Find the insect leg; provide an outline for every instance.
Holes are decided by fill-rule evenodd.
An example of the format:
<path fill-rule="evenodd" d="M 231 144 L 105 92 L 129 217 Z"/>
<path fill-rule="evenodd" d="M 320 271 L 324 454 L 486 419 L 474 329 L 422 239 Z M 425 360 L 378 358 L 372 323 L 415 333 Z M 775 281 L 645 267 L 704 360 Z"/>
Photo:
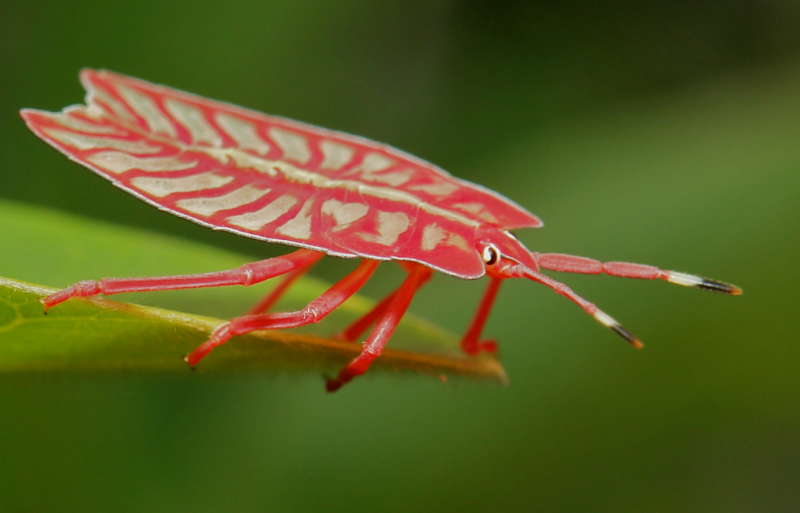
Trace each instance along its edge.
<path fill-rule="evenodd" d="M 328 379 L 326 386 L 327 391 L 334 392 L 356 377 L 366 372 L 370 365 L 380 354 L 403 316 L 407 310 L 413 297 L 421 282 L 429 271 L 422 266 L 415 266 L 400 288 L 393 295 L 391 301 L 376 324 L 363 347 L 362 353 L 343 368 L 336 378 Z"/>
<path fill-rule="evenodd" d="M 248 315 L 252 315 L 266 312 L 277 303 L 293 283 L 311 269 L 317 261 L 316 260 L 285 275 L 281 282 L 265 297 L 248 311 Z"/>
<path fill-rule="evenodd" d="M 385 311 L 399 290 L 399 288 L 385 297 L 367 313 L 353 323 L 336 337 L 337 338 L 351 342 L 355 342 L 370 326 L 376 322 Z M 422 276 L 418 285 L 417 290 L 430 280 L 432 273 L 431 269 L 424 268 L 428 271 Z M 414 269 L 406 269 L 411 273 Z"/>
<path fill-rule="evenodd" d="M 590 274 L 599 274 L 604 273 L 612 276 L 645 279 L 662 279 L 677 284 L 725 294 L 738 295 L 742 292 L 739 287 L 721 282 L 674 271 L 665 271 L 653 266 L 624 262 L 609 262 L 605 263 L 589 258 L 553 253 L 546 254 L 532 253 L 540 267 L 545 269 L 562 272 Z"/>
<path fill-rule="evenodd" d="M 639 348 L 643 347 L 641 341 L 624 328 L 615 320 L 597 307 L 592 303 L 584 299 L 571 290 L 568 286 L 549 277 L 527 268 L 518 265 L 521 276 L 532 280 L 542 284 L 573 301 L 590 314 L 599 322 L 613 331 L 623 338 L 634 347 Z"/>
<path fill-rule="evenodd" d="M 382 315 L 397 293 L 397 289 L 384 298 L 368 312 L 354 322 L 335 337 L 350 342 L 354 342 Z"/>
<path fill-rule="evenodd" d="M 475 355 L 482 351 L 493 353 L 497 351 L 497 343 L 493 340 L 479 341 L 482 332 L 498 292 L 503 279 L 496 277 L 490 277 L 490 281 L 485 291 L 475 315 L 466 333 L 461 342 L 461 347 L 464 352 L 469 355 Z"/>
<path fill-rule="evenodd" d="M 192 352 L 185 360 L 191 365 L 196 365 L 214 348 L 224 343 L 233 336 L 239 335 L 258 330 L 292 328 L 318 322 L 337 308 L 360 289 L 367 282 L 380 262 L 375 260 L 364 259 L 355 270 L 301 310 L 293 312 L 249 315 L 233 319 L 215 330 L 210 339 Z"/>
<path fill-rule="evenodd" d="M 108 278 L 97 281 L 83 281 L 39 300 L 47 309 L 71 298 L 92 296 L 100 294 L 108 295 L 129 292 L 158 291 L 234 285 L 249 286 L 312 264 L 324 256 L 321 252 L 305 249 L 301 249 L 290 254 L 244 265 L 236 269 L 203 274 L 155 277 L 129 278 Z"/>

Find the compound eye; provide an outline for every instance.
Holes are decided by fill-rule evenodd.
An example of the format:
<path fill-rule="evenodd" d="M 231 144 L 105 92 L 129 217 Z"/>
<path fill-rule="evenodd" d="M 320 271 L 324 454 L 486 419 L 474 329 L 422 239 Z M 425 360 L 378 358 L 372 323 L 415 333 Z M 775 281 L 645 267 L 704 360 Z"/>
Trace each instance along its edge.
<path fill-rule="evenodd" d="M 485 264 L 489 266 L 496 264 L 500 259 L 501 255 L 499 249 L 492 244 L 488 244 L 490 245 L 485 246 L 482 253 L 482 258 Z"/>

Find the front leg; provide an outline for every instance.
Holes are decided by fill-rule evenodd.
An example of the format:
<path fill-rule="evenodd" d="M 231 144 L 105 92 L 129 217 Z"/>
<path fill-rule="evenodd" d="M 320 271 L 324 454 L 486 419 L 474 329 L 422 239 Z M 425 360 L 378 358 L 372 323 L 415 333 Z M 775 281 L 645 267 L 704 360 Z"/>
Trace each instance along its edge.
<path fill-rule="evenodd" d="M 482 298 L 477 311 L 466 333 L 461 342 L 461 347 L 464 352 L 469 355 L 475 355 L 482 351 L 493 353 L 497 352 L 497 343 L 493 340 L 480 341 L 481 335 L 498 292 L 503 279 L 492 276 Z"/>

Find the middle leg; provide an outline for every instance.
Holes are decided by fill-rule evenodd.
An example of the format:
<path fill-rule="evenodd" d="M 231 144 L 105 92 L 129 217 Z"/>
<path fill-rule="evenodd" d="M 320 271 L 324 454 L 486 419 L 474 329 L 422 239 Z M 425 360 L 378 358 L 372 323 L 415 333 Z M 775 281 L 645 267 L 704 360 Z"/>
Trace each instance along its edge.
<path fill-rule="evenodd" d="M 351 342 L 355 342 L 364 332 L 380 318 L 389 306 L 393 299 L 400 289 L 397 289 L 385 297 L 368 312 L 355 321 L 338 335 L 337 338 Z M 417 286 L 417 291 L 432 278 L 432 270 L 428 268 L 420 270 L 422 275 Z M 406 266 L 406 270 L 410 273 L 414 270 Z"/>
<path fill-rule="evenodd" d="M 390 302 L 365 343 L 361 354 L 350 362 L 341 370 L 336 378 L 329 379 L 326 384 L 326 391 L 333 392 L 337 390 L 357 376 L 364 374 L 371 364 L 380 354 L 408 308 L 416 290 L 420 287 L 420 282 L 429 270 L 421 265 L 417 264 L 410 271 L 409 275 L 399 289 L 394 293 Z"/>

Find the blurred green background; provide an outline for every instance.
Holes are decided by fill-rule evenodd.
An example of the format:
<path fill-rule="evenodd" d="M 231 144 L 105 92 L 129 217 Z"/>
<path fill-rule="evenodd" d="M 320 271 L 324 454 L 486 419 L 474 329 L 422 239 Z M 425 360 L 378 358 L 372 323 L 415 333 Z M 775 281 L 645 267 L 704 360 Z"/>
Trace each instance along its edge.
<path fill-rule="evenodd" d="M 704 0 L 689 2 L 336 1 L 50 1 L 0 2 L 0 197 L 200 241 L 241 253 L 242 262 L 283 253 L 286 249 L 207 230 L 147 206 L 55 152 L 30 134 L 16 113 L 23 106 L 55 111 L 84 98 L 76 74 L 81 67 L 102 67 L 260 110 L 388 142 L 514 199 L 546 220 L 546 228 L 517 234 L 533 250 L 642 262 L 730 281 L 745 288 L 742 298 L 722 297 L 660 283 L 569 275 L 559 277 L 644 339 L 646 350 L 635 352 L 567 301 L 532 283 L 507 283 L 486 332 L 501 341 L 501 356 L 512 381 L 508 387 L 393 377 L 363 378 L 336 395 L 326 395 L 319 376 L 103 376 L 0 376 L 0 511 L 271 511 L 410 511 L 785 512 L 800 510 L 800 352 L 797 305 L 800 211 L 800 4 L 787 0 Z M 416 299 L 411 310 L 457 333 L 465 329 L 484 285 L 439 276 Z M 385 268 L 365 292 L 376 298 L 395 285 L 399 275 Z M 329 258 L 314 274 L 332 282 L 354 264 Z M 28 280 L 37 281 L 36 268 L 57 266 L 58 254 L 30 254 Z M 58 287 L 97 275 L 88 267 L 60 269 Z M 14 247 L 0 248 L 0 276 L 12 258 Z"/>

